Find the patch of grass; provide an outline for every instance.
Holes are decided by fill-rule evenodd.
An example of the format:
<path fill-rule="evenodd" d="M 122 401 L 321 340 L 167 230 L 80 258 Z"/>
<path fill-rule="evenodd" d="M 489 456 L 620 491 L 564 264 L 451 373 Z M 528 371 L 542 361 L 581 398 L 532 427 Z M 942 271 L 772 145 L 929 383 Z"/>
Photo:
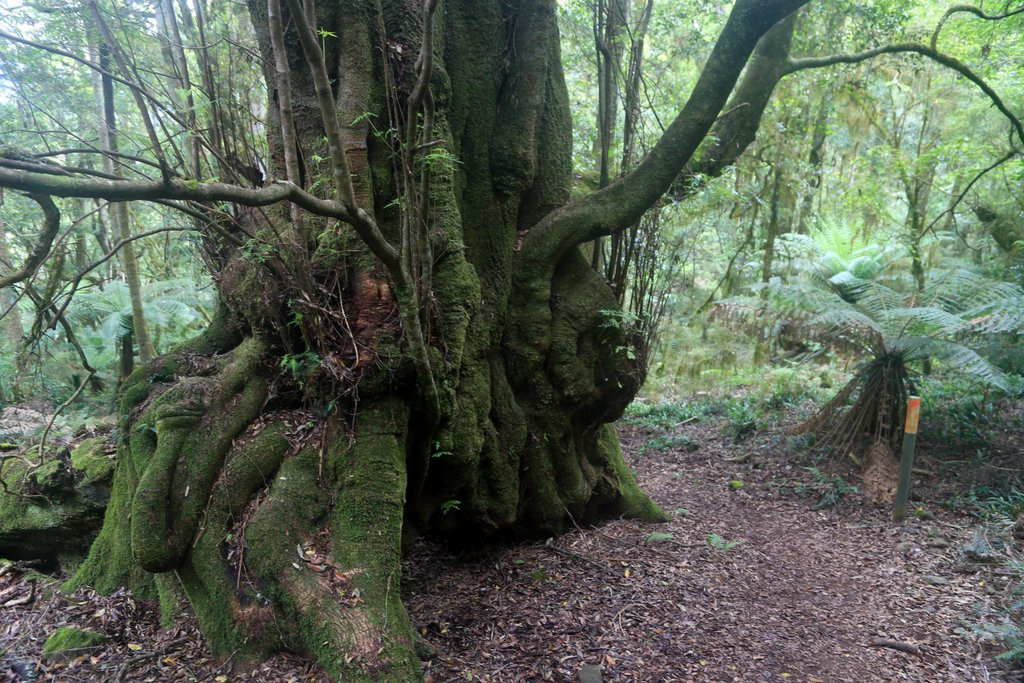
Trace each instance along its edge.
<path fill-rule="evenodd" d="M 702 400 L 680 402 L 668 401 L 649 404 L 637 401 L 628 406 L 625 412 L 625 420 L 627 424 L 645 427 L 667 429 L 675 426 L 682 422 L 706 415 L 709 411 L 708 405 Z"/>
<path fill-rule="evenodd" d="M 804 470 L 810 473 L 811 481 L 798 483 L 793 490 L 799 495 L 810 497 L 814 497 L 818 499 L 812 509 L 819 510 L 837 505 L 847 496 L 855 493 L 860 489 L 856 486 L 848 483 L 841 475 L 829 475 L 823 472 L 817 467 L 805 467 Z"/>
<path fill-rule="evenodd" d="M 669 434 L 652 438 L 640 447 L 637 451 L 637 455 L 642 455 L 651 451 L 665 451 L 680 448 L 687 451 L 693 451 L 699 449 L 699 444 L 685 434 L 677 434 L 673 435 Z"/>
<path fill-rule="evenodd" d="M 999 489 L 988 486 L 974 486 L 964 492 L 958 493 L 943 504 L 947 509 L 960 510 L 984 520 L 1012 522 L 1024 516 L 1024 490 L 1014 487 L 1007 489 Z"/>

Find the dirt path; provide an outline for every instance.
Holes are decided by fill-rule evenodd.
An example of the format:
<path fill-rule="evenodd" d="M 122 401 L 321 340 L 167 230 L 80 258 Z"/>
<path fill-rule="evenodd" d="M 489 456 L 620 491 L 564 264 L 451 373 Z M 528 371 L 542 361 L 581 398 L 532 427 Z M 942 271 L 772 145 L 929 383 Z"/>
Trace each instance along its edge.
<path fill-rule="evenodd" d="M 424 546 L 409 562 L 408 605 L 427 637 L 443 650 L 429 668 L 436 681 L 472 680 L 491 681 L 546 680 L 575 681 L 584 665 L 599 666 L 606 681 L 919 681 L 923 683 L 1020 680 L 983 650 L 967 622 L 990 607 L 991 591 L 1005 590 L 1001 577 L 977 565 L 961 563 L 959 547 L 969 538 L 964 519 L 936 509 L 934 518 L 893 526 L 884 514 L 854 500 L 835 509 L 812 511 L 816 499 L 798 496 L 786 483 L 808 472 L 776 460 L 764 449 L 742 465 L 723 462 L 731 454 L 715 428 L 694 428 L 695 451 L 654 452 L 632 458 L 642 483 L 667 511 L 680 510 L 671 523 L 653 528 L 627 521 L 567 535 L 548 546 L 515 547 L 471 559 L 453 557 L 441 548 Z M 917 654 L 871 645 L 882 639 L 909 645 Z M 717 534 L 719 550 L 708 545 L 710 534 Z"/>
<path fill-rule="evenodd" d="M 715 424 L 690 424 L 684 429 L 697 449 L 643 450 L 649 434 L 625 430 L 624 443 L 642 484 L 673 517 L 669 524 L 650 526 L 622 519 L 597 529 L 579 530 L 548 542 L 460 553 L 423 541 L 406 560 L 403 593 L 415 625 L 437 651 L 425 665 L 429 681 L 578 681 L 810 683 L 898 681 L 929 683 L 1024 681 L 984 651 L 971 626 L 986 618 L 994 596 L 1008 590 L 1007 580 L 994 567 L 964 561 L 960 549 L 973 533 L 969 519 L 924 503 L 933 518 L 892 525 L 885 514 L 853 498 L 832 509 L 812 510 L 817 498 L 799 494 L 795 485 L 811 479 L 778 445 L 782 438 L 764 435 L 733 448 Z M 31 604 L 0 609 L 1 681 L 112 681 L 325 681 L 317 667 L 295 656 L 280 656 L 246 672 L 210 657 L 191 618 L 183 617 L 170 629 L 161 629 L 155 607 L 139 604 L 125 593 L 103 598 L 84 590 L 69 596 L 42 589 Z M 40 651 L 47 634 L 63 623 L 104 632 L 110 638 L 103 648 L 68 662 L 41 662 Z M 3 599 L 28 593 L 26 580 L 0 577 Z M 905 644 L 918 654 L 871 645 L 880 638 Z M 749 458 L 742 464 L 726 460 L 739 454 Z"/>

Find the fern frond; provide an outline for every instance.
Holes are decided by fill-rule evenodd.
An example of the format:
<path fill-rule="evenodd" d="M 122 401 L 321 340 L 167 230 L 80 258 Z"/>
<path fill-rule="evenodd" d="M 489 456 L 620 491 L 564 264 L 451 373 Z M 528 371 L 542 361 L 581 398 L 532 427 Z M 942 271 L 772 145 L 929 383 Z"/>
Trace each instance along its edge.
<path fill-rule="evenodd" d="M 910 337 L 900 341 L 903 347 L 914 352 L 932 357 L 946 364 L 950 369 L 982 384 L 1006 392 L 1010 392 L 1012 383 L 1006 374 L 975 351 L 957 342 L 926 337 Z"/>
<path fill-rule="evenodd" d="M 969 323 L 957 315 L 936 307 L 926 306 L 917 307 L 902 307 L 890 309 L 885 313 L 883 318 L 888 327 L 895 331 L 895 336 L 918 335 L 934 335 L 946 337 L 953 337 L 969 329 Z"/>

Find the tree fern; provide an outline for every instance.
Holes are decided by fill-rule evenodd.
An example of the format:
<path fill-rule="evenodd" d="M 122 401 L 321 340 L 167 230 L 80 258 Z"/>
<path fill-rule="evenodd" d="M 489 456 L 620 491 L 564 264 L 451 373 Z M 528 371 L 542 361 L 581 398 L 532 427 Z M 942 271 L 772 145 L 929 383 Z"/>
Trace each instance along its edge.
<path fill-rule="evenodd" d="M 934 271 L 923 291 L 909 285 L 902 291 L 890 285 L 902 281 L 896 272 L 887 273 L 882 261 L 896 252 L 865 246 L 848 261 L 804 235 L 787 235 L 781 240 L 790 259 L 790 277 L 784 282 L 780 277 L 753 287 L 755 296 L 730 298 L 719 303 L 716 314 L 731 324 L 757 329 L 760 334 L 783 333 L 861 356 L 865 361 L 853 380 L 805 426 L 818 434 L 820 444 L 846 448 L 863 437 L 886 440 L 894 445 L 901 431 L 905 399 L 912 388 L 914 363 L 926 360 L 936 363 L 940 370 L 959 373 L 981 384 L 1004 392 L 1011 390 L 1012 383 L 1005 373 L 977 351 L 1002 341 L 1004 345 L 1017 343 L 1016 335 L 1024 330 L 1024 291 L 1014 284 L 994 281 L 962 268 Z"/>
<path fill-rule="evenodd" d="M 207 317 L 206 310 L 210 305 L 209 296 L 196 289 L 195 283 L 190 280 L 166 280 L 149 283 L 143 287 L 143 310 L 148 322 L 154 333 L 160 335 L 165 345 L 183 340 L 197 331 L 199 326 Z M 113 348 L 124 335 L 131 333 L 131 305 L 127 285 L 119 280 L 107 282 L 103 289 L 92 288 L 77 295 L 71 313 L 74 322 L 78 328 L 84 328 L 82 336 L 95 348 Z"/>

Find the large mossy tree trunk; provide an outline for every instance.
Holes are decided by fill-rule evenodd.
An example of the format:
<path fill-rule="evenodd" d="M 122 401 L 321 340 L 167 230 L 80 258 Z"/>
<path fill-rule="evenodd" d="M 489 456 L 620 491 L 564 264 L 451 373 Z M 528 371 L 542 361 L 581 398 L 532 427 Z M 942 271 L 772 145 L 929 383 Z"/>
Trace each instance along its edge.
<path fill-rule="evenodd" d="M 410 680 L 419 676 L 410 624 L 399 595 L 402 542 L 424 532 L 459 541 L 496 537 L 541 537 L 623 514 L 656 522 L 666 517 L 638 487 L 611 427 L 644 380 L 627 331 L 617 322 L 613 292 L 582 256 L 577 244 L 628 225 L 666 190 L 714 123 L 759 36 L 802 1 L 777 1 L 767 10 L 742 0 L 699 86 L 705 89 L 665 134 L 672 146 L 646 159 L 632 184 L 612 184 L 605 195 L 582 208 L 568 204 L 572 142 L 568 101 L 561 67 L 554 0 L 443 0 L 434 19 L 433 135 L 455 161 L 440 156 L 433 168 L 426 221 L 433 268 L 420 312 L 441 412 L 425 410 L 416 362 L 409 357 L 391 282 L 346 226 L 310 216 L 314 245 L 297 240 L 286 209 L 238 210 L 242 230 L 231 240 L 208 239 L 206 245 L 223 304 L 216 321 L 201 338 L 137 370 L 125 384 L 120 404 L 121 433 L 114 487 L 103 530 L 72 585 L 90 584 L 107 591 L 124 584 L 172 605 L 184 593 L 215 653 L 254 657 L 281 647 L 311 653 L 339 680 Z M 422 13 L 420 3 L 402 0 L 319 0 L 317 13 L 358 201 L 396 244 L 402 219 L 396 142 L 389 133 L 414 80 Z M 316 193 L 330 172 L 314 87 L 285 11 L 290 80 L 304 186 Z M 266 64 L 273 65 L 265 3 L 251 0 L 250 9 Z M 285 163 L 280 131 L 270 133 L 279 178 Z M 277 111 L 274 73 L 267 71 L 271 111 Z"/>

